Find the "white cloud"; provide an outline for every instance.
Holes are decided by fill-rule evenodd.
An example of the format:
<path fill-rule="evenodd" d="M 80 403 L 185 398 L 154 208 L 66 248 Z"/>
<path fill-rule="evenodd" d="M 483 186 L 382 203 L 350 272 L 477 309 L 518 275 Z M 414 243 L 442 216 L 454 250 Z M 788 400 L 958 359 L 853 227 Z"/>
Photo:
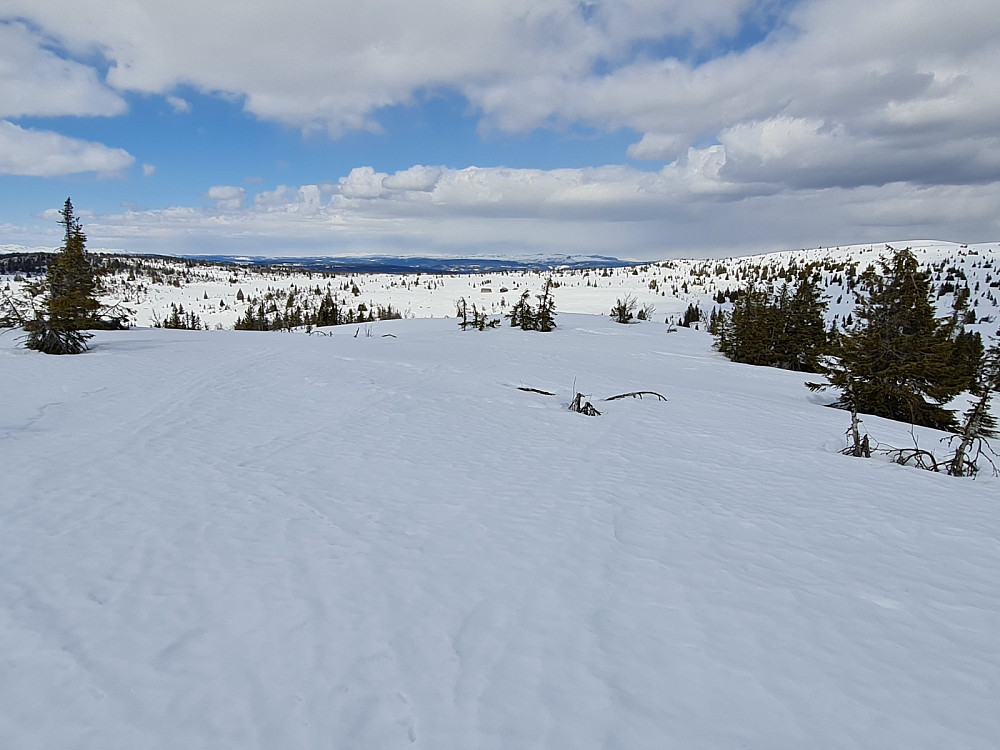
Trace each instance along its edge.
<path fill-rule="evenodd" d="M 180 114 L 190 113 L 192 108 L 190 102 L 180 97 L 172 95 L 168 95 L 166 98 L 167 103 L 175 113 Z"/>
<path fill-rule="evenodd" d="M 214 201 L 217 209 L 223 211 L 235 211 L 241 209 L 244 203 L 246 192 L 244 188 L 237 186 L 231 186 L 222 185 L 210 187 L 206 192 L 203 197 L 209 200 Z"/>
<path fill-rule="evenodd" d="M 640 141 L 628 147 L 627 154 L 631 159 L 673 161 L 686 151 L 688 144 L 688 140 L 676 134 L 651 133 L 647 132 L 642 137 Z"/>
<path fill-rule="evenodd" d="M 164 95 L 176 112 L 188 111 L 191 105 L 175 93 L 179 84 L 234 99 L 259 118 L 337 134 L 353 129 L 377 130 L 380 107 L 412 103 L 417 92 L 447 90 L 462 93 L 482 116 L 484 129 L 507 131 L 580 124 L 602 129 L 632 129 L 642 136 L 628 151 L 630 158 L 669 161 L 684 157 L 689 146 L 736 138 L 741 131 L 771 122 L 771 146 L 778 146 L 780 122 L 817 122 L 838 135 L 837 148 L 843 171 L 862 166 L 872 184 L 910 179 L 900 167 L 916 149 L 930 155 L 930 165 L 950 163 L 944 181 L 983 180 L 997 175 L 973 160 L 983 155 L 991 166 L 1000 147 L 993 135 L 1000 113 L 1000 19 L 993 0 L 966 0 L 948 5 L 937 0 L 816 0 L 789 4 L 772 0 L 624 0 L 582 3 L 577 0 L 483 0 L 476 2 L 385 0 L 369 3 L 257 0 L 251 13 L 237 0 L 183 7 L 154 0 L 128 0 L 89 8 L 85 24 L 68 0 L 7 0 L 9 16 L 29 19 L 47 38 L 17 22 L 2 25 L 16 75 L 0 76 L 1 107 L 120 112 L 125 104 L 90 68 L 58 58 L 47 46 L 48 38 L 79 54 L 99 52 L 110 64 L 107 81 L 117 89 Z M 776 184 L 805 184 L 808 165 L 754 156 L 742 140 L 739 155 L 730 148 L 728 169 L 736 180 L 739 162 L 754 163 L 754 176 Z M 762 42 L 728 52 L 729 40 L 756 22 L 772 27 Z M 357 174 L 343 188 L 357 197 L 379 194 Z M 870 152 L 875 144 L 895 155 L 879 160 L 880 171 L 871 169 Z M 383 190 L 421 189 L 396 187 L 421 175 L 391 176 Z M 969 141 L 960 149 L 944 148 L 958 138 Z M 934 183 L 933 169 L 927 168 L 920 178 Z"/>
<path fill-rule="evenodd" d="M 1000 19 L 991 0 L 973 0 L 949 5 L 927 0 L 888 0 L 876 3 L 853 0 L 818 0 L 796 5 L 786 21 L 763 42 L 744 51 L 734 51 L 697 64 L 677 59 L 638 59 L 610 69 L 604 74 L 567 78 L 542 70 L 528 83 L 514 78 L 483 84 L 470 94 L 493 127 L 519 131 L 551 123 L 586 123 L 602 129 L 630 128 L 644 134 L 628 151 L 630 157 L 668 161 L 683 157 L 688 145 L 736 138 L 743 130 L 768 128 L 768 140 L 757 145 L 789 150 L 786 160 L 752 154 L 744 139 L 738 154 L 730 148 L 728 169 L 733 180 L 742 177 L 735 164 L 745 159 L 756 164 L 752 178 L 790 186 L 818 183 L 834 175 L 820 173 L 818 182 L 810 179 L 810 159 L 794 160 L 791 154 L 806 155 L 801 131 L 782 129 L 782 123 L 817 123 L 824 132 L 817 144 L 826 150 L 836 132 L 836 158 L 841 174 L 831 184 L 859 184 L 855 171 L 865 185 L 917 179 L 922 183 L 977 182 L 998 178 L 1000 150 L 995 123 L 1000 121 Z M 924 165 L 914 170 L 914 159 Z"/>
<path fill-rule="evenodd" d="M 143 177 L 151 177 L 155 174 L 156 170 L 156 166 L 152 164 L 147 163 L 143 163 L 141 168 Z"/>
<path fill-rule="evenodd" d="M 49 50 L 43 37 L 17 22 L 4 22 L 0 15 L 0 89 L 0 117 L 87 115 L 108 116 L 122 114 L 126 108 L 124 100 L 100 81 L 96 71 L 86 65 L 62 58 Z"/>
<path fill-rule="evenodd" d="M 337 133 L 350 129 L 375 127 L 379 107 L 409 102 L 415 91 L 444 88 L 465 92 L 508 82 L 526 83 L 540 74 L 568 81 L 586 76 L 595 64 L 610 61 L 616 64 L 633 56 L 635 44 L 690 37 L 700 44 L 713 44 L 716 36 L 738 32 L 741 16 L 756 4 L 748 0 L 618 0 L 612 3 L 571 0 L 481 0 L 477 2 L 386 0 L 362 3 L 303 0 L 291 5 L 281 0 L 257 0 L 249 13 L 245 3 L 229 0 L 193 5 L 164 4 L 158 0 L 127 0 L 88 8 L 85 24 L 70 0 L 8 0 L 9 14 L 31 20 L 72 49 L 98 49 L 111 63 L 107 81 L 117 89 L 174 96 L 177 84 L 188 84 L 206 93 L 227 92 L 242 97 L 248 111 L 262 118 Z"/>
<path fill-rule="evenodd" d="M 384 173 L 376 172 L 373 168 L 365 166 L 353 169 L 348 176 L 340 180 L 340 193 L 347 198 L 371 199 L 380 197 L 385 192 L 383 181 L 388 175 Z"/>
<path fill-rule="evenodd" d="M 359 168 L 335 184 L 284 186 L 255 195 L 249 203 L 241 188 L 217 185 L 204 193 L 215 205 L 197 208 L 177 206 L 161 210 L 129 210 L 88 221 L 88 234 L 98 245 L 124 247 L 134 251 L 243 252 L 248 242 L 259 251 L 281 249 L 282 254 L 331 254 L 357 252 L 438 252 L 463 254 L 544 252 L 595 253 L 644 258 L 784 249 L 822 244 L 844 244 L 919 236 L 977 242 L 997 237 L 1000 227 L 995 208 L 1000 200 L 1000 181 L 977 186 L 929 186 L 917 188 L 907 184 L 781 191 L 764 183 L 729 182 L 724 145 L 689 150 L 682 159 L 654 173 L 618 166 L 581 169 L 540 170 L 489 168 L 429 168 L 439 175 L 419 191 L 383 188 L 389 177 L 369 167 Z"/>
<path fill-rule="evenodd" d="M 658 235 L 697 243 L 697 224 L 707 246 L 728 237 L 749 243 L 808 235 L 819 241 L 867 239 L 850 233 L 892 229 L 904 216 L 942 237 L 998 229 L 995 216 L 982 208 L 981 196 L 995 197 L 1000 174 L 1000 19 L 993 0 L 807 0 L 787 3 L 780 0 L 479 0 L 475 2 L 387 0 L 365 3 L 259 0 L 252 7 L 234 0 L 195 5 L 131 0 L 89 7 L 84 22 L 70 0 L 6 0 L 5 14 L 28 21 L 0 24 L 7 75 L 0 75 L 0 111 L 110 115 L 124 110 L 124 91 L 160 95 L 178 113 L 191 107 L 179 90 L 226 97 L 262 119 L 338 135 L 350 129 L 378 130 L 381 107 L 405 105 L 442 91 L 464 96 L 486 132 L 525 131 L 544 126 L 635 132 L 629 158 L 652 160 L 648 171 L 613 166 L 581 170 L 450 169 L 419 165 L 390 174 L 365 165 L 322 185 L 282 186 L 258 194 L 207 192 L 210 208 L 123 214 L 125 224 L 168 234 L 185 221 L 211 229 L 307 238 L 400 243 L 439 241 L 464 246 L 497 243 L 593 245 L 616 238 L 650 249 Z M 751 25 L 764 19 L 769 30 L 758 43 L 730 49 L 733 37 L 752 38 Z M 129 159 L 129 155 L 91 143 L 93 162 Z M 2 163 L 25 170 L 26 158 L 6 148 Z M 108 66 L 107 78 L 80 61 L 101 58 Z M 954 221 L 940 215 L 939 206 L 954 208 Z"/>
<path fill-rule="evenodd" d="M 205 197 L 211 200 L 225 200 L 242 199 L 245 194 L 245 189 L 238 186 L 230 186 L 222 185 L 220 186 L 212 186 L 205 192 Z"/>
<path fill-rule="evenodd" d="M 135 158 L 123 149 L 111 148 L 101 144 L 66 137 L 55 132 L 25 129 L 5 120 L 0 120 L 0 174 L 47 177 L 93 172 L 104 177 L 119 174 L 134 165 Z"/>
<path fill-rule="evenodd" d="M 395 174 L 386 176 L 382 181 L 382 186 L 388 190 L 425 192 L 431 190 L 436 185 L 442 174 L 442 169 L 437 167 L 429 167 L 419 165 L 397 172 Z"/>

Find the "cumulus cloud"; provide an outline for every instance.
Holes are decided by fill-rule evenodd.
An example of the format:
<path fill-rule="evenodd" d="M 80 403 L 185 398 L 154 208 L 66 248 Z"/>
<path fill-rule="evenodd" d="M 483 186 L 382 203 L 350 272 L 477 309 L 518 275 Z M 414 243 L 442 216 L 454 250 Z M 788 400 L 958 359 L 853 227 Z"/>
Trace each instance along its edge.
<path fill-rule="evenodd" d="M 872 184 L 916 180 L 921 184 L 997 180 L 1000 149 L 993 124 L 1000 119 L 1000 23 L 990 0 L 972 0 L 951 6 L 924 0 L 891 0 L 875 3 L 852 0 L 819 0 L 796 5 L 762 43 L 697 62 L 671 57 L 631 60 L 600 74 L 570 78 L 542 71 L 527 83 L 512 79 L 481 85 L 470 94 L 489 122 L 503 130 L 524 130 L 554 122 L 585 123 L 603 129 L 628 128 L 644 134 L 628 151 L 629 157 L 670 162 L 683 157 L 689 145 L 727 141 L 729 177 L 790 186 Z M 825 157 L 818 169 L 806 146 L 818 148 Z M 752 146 L 785 151 L 785 158 L 752 150 Z M 813 133 L 805 141 L 804 125 Z"/>
<path fill-rule="evenodd" d="M 190 109 L 180 90 L 225 97 L 259 118 L 338 136 L 352 129 L 379 130 L 379 111 L 443 91 L 463 96 L 485 131 L 500 133 L 579 127 L 636 134 L 626 156 L 650 162 L 645 170 L 612 166 L 578 170 L 458 169 L 418 165 L 389 174 L 364 165 L 326 183 L 276 187 L 252 196 L 221 185 L 206 192 L 211 208 L 124 214 L 123 222 L 159 232 L 213 215 L 213 229 L 342 238 L 433 243 L 541 242 L 593 244 L 614 235 L 652 249 L 651 236 L 679 236 L 702 220 L 707 244 L 727 236 L 762 243 L 767 232 L 791 242 L 797 231 L 889 231 L 905 218 L 953 237 L 997 227 L 977 196 L 995 196 L 1000 176 L 1000 18 L 993 0 L 812 0 L 788 3 L 778 0 L 481 0 L 477 2 L 382 0 L 376 3 L 258 0 L 252 8 L 233 0 L 184 7 L 152 0 L 128 0 L 89 7 L 85 24 L 70 0 L 7 0 L 0 22 L 0 116 L 121 113 L 126 92 L 159 95 L 178 113 Z M 59 138 L 7 124 L 0 133 L 0 167 L 19 174 L 57 174 L 60 168 L 35 166 L 9 143 Z M 131 163 L 127 153 L 86 143 L 89 170 L 104 173 Z M 938 215 L 940 206 L 951 207 L 967 224 Z M 725 203 L 725 223 L 713 214 Z M 53 153 L 68 151 L 68 138 Z"/>
<path fill-rule="evenodd" d="M 366 166 L 353 169 L 348 176 L 340 180 L 340 194 L 347 198 L 372 199 L 380 197 L 385 191 L 383 181 L 388 175 L 384 173 L 376 172 L 373 168 Z"/>
<path fill-rule="evenodd" d="M 433 0 L 417 4 L 404 0 L 356 3 L 303 0 L 292 5 L 278 0 L 258 0 L 249 13 L 244 3 L 226 0 L 195 6 L 168 5 L 156 0 L 131 0 L 88 8 L 87 23 L 81 24 L 70 0 L 8 0 L 9 14 L 30 20 L 69 48 L 100 50 L 110 65 L 107 78 L 113 88 L 175 97 L 178 84 L 190 85 L 206 93 L 227 92 L 240 97 L 248 111 L 262 118 L 337 133 L 359 128 L 377 128 L 377 109 L 389 105 L 410 103 L 415 91 L 448 89 L 468 94 L 510 84 L 523 88 L 533 80 L 554 78 L 568 83 L 588 77 L 596 65 L 617 65 L 636 56 L 638 46 L 670 40 L 711 46 L 721 36 L 736 35 L 747 12 L 759 4 L 748 0 L 674 0 L 662 3 L 639 0 L 582 3 L 577 0 L 486 0 L 474 3 Z M 530 118 L 511 112 L 495 114 L 498 120 L 527 122 Z M 551 103 L 542 103 L 540 118 L 553 114 Z"/>
<path fill-rule="evenodd" d="M 102 245 L 149 251 L 237 252 L 248 241 L 259 247 L 281 247 L 284 254 L 319 254 L 391 252 L 447 252 L 463 254 L 545 252 L 610 254 L 632 259 L 786 249 L 811 245 L 894 240 L 918 236 L 971 241 L 994 238 L 1000 230 L 995 208 L 1000 198 L 1000 181 L 976 186 L 959 185 L 914 187 L 908 183 L 782 191 L 764 183 L 737 183 L 727 180 L 725 146 L 717 145 L 689 150 L 684 157 L 654 173 L 623 166 L 577 169 L 430 168 L 438 174 L 433 184 L 424 182 L 420 191 L 384 188 L 389 177 L 367 166 L 334 183 L 281 187 L 259 193 L 248 203 L 241 188 L 217 185 L 204 193 L 217 204 L 198 208 L 177 206 L 161 210 L 133 210 L 93 218 L 87 234 Z"/>
<path fill-rule="evenodd" d="M 426 192 L 432 190 L 442 175 L 442 169 L 437 167 L 429 167 L 418 165 L 408 169 L 399 171 L 392 175 L 388 175 L 382 179 L 382 186 L 389 190 Z"/>
<path fill-rule="evenodd" d="M 991 0 L 966 0 L 954 5 L 932 0 L 815 0 L 798 3 L 721 0 L 581 2 L 577 0 L 486 0 L 475 2 L 386 0 L 376 3 L 258 0 L 250 14 L 238 0 L 224 0 L 188 9 L 152 0 L 130 0 L 88 9 L 88 23 L 79 23 L 70 0 L 7 0 L 9 17 L 28 19 L 45 37 L 16 22 L 0 25 L 15 74 L 0 76 L 0 106 L 14 111 L 89 110 L 104 114 L 121 111 L 124 102 L 91 69 L 49 52 L 51 39 L 69 51 L 98 51 L 108 62 L 107 82 L 117 90 L 161 94 L 176 112 L 191 108 L 175 91 L 181 85 L 232 97 L 257 117 L 338 135 L 352 129 L 377 130 L 380 108 L 413 103 L 416 92 L 442 90 L 461 92 L 481 116 L 483 128 L 509 132 L 579 124 L 605 130 L 628 129 L 641 135 L 627 153 L 631 158 L 670 162 L 684 157 L 689 147 L 731 139 L 728 170 L 737 178 L 739 162 L 755 182 L 769 163 L 775 172 L 767 181 L 792 185 L 809 181 L 792 175 L 812 167 L 751 153 L 741 130 L 770 128 L 771 147 L 780 139 L 782 122 L 819 123 L 826 133 L 836 133 L 840 164 L 870 168 L 865 184 L 910 179 L 902 165 L 916 149 L 931 154 L 956 138 L 970 142 L 928 161 L 928 165 L 951 163 L 944 181 L 993 179 L 997 172 L 974 161 L 983 155 L 991 165 L 1000 147 L 991 134 L 1000 116 L 1000 19 Z M 767 28 L 760 42 L 730 49 L 732 39 Z M 896 153 L 879 161 L 881 172 L 870 169 L 872 145 Z M 344 188 L 359 198 L 376 188 L 349 179 Z M 390 178 L 384 189 L 399 190 L 403 181 L 422 179 L 415 174 Z M 934 182 L 931 165 L 920 179 Z"/>
<path fill-rule="evenodd" d="M 244 188 L 237 186 L 231 186 L 222 185 L 210 187 L 206 192 L 203 197 L 211 201 L 214 201 L 217 209 L 225 211 L 234 211 L 240 209 L 244 203 L 246 192 Z"/>
<path fill-rule="evenodd" d="M 95 143 L 67 137 L 54 132 L 26 129 L 4 120 L 0 120 L 0 174 L 46 177 L 92 172 L 104 177 L 119 174 L 131 167 L 136 159 L 126 151 Z"/>

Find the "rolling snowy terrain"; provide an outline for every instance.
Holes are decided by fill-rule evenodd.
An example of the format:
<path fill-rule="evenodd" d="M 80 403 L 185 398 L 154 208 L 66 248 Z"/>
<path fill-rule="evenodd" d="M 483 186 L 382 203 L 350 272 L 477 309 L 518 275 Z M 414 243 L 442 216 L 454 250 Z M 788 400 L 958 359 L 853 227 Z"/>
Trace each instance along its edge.
<path fill-rule="evenodd" d="M 799 250 L 743 257 L 668 260 L 618 268 L 560 268 L 550 272 L 537 269 L 469 274 L 424 273 L 414 274 L 372 273 L 332 274 L 301 269 L 212 264 L 160 257 L 114 256 L 116 269 L 104 276 L 104 302 L 124 311 L 131 325 L 152 326 L 168 318 L 173 304 L 196 316 L 204 328 L 231 328 L 250 306 L 262 303 L 269 309 L 284 310 L 290 294 L 297 304 L 314 308 L 328 291 L 342 308 L 374 310 L 387 304 L 404 317 L 454 317 L 458 298 L 498 316 L 511 306 L 526 288 L 536 294 L 550 275 L 559 286 L 554 295 L 559 312 L 606 314 L 618 299 L 631 294 L 639 305 L 654 306 L 656 321 L 679 321 L 689 304 L 697 305 L 706 318 L 714 306 L 723 311 L 730 306 L 730 294 L 753 282 L 794 283 L 794 275 L 813 263 L 828 294 L 830 320 L 845 321 L 856 304 L 848 286 L 848 273 L 859 274 L 885 254 L 887 244 Z M 1000 243 L 965 244 L 912 240 L 891 243 L 894 248 L 910 247 L 939 290 L 938 304 L 942 314 L 949 314 L 955 289 L 967 284 L 977 328 L 985 337 L 995 333 L 1000 300 Z M 0 276 L 0 288 L 16 294 L 22 282 L 14 275 Z"/>
<path fill-rule="evenodd" d="M 0 748 L 124 750 L 328 748 L 572 749 L 993 750 L 1000 745 L 1000 481 L 986 473 L 972 481 L 840 454 L 849 417 L 803 387 L 804 374 L 733 364 L 717 353 L 705 331 L 664 326 L 661 320 L 743 281 L 740 268 L 788 268 L 782 255 L 559 273 L 557 331 L 540 335 L 509 328 L 461 332 L 452 318 L 458 296 L 492 307 L 504 288 L 538 287 L 540 274 L 348 278 L 360 294 L 343 290 L 344 278 L 181 266 L 158 281 L 122 270 L 111 286 L 154 320 L 171 301 L 192 305 L 208 326 L 231 325 L 239 311 L 234 294 L 316 284 L 378 304 L 389 302 L 417 318 L 294 332 L 138 329 L 97 333 L 83 356 L 51 357 L 18 348 L 16 332 L 0 334 L 0 456 Z M 997 245 L 964 248 L 939 244 L 917 249 L 942 278 L 974 285 L 979 330 L 996 331 Z M 865 428 L 880 445 L 937 447 L 941 433 L 866 416 Z M 658 306 L 656 322 L 623 326 L 600 314 L 626 292 Z M 831 315 L 847 315 L 851 302 L 834 303 L 837 258 L 877 257 L 879 248 L 807 251 L 830 261 Z M 566 409 L 575 392 L 583 392 L 603 414 L 590 418 Z M 636 390 L 654 390 L 669 399 L 602 399 Z"/>
<path fill-rule="evenodd" d="M 90 353 L 54 358 L 16 348 L 12 334 L 0 336 L 0 365 L 6 392 L 0 424 L 4 466 L 0 535 L 0 746 L 12 748 L 651 748 L 994 748 L 999 744 L 1000 516 L 997 479 L 963 480 L 839 454 L 847 417 L 808 394 L 801 374 L 731 364 L 714 352 L 706 334 L 652 323 L 623 327 L 603 317 L 562 314 L 551 335 L 509 329 L 461 332 L 452 320 L 398 320 L 371 324 L 368 336 L 340 326 L 331 335 L 138 329 L 96 334 Z M 869 417 L 866 428 L 884 443 L 909 444 L 907 426 Z M 603 414 L 590 418 L 566 410 L 574 389 L 586 392 Z M 670 400 L 597 400 L 637 389 L 656 390 Z M 920 443 L 932 446 L 939 435 L 921 430 Z M 518 385 L 553 391 L 552 397 L 518 390 Z"/>

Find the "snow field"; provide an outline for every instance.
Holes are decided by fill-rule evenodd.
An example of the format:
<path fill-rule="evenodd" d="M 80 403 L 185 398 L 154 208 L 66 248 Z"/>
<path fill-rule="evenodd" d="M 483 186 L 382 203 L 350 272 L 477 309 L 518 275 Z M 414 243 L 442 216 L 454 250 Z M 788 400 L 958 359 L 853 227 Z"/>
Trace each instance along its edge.
<path fill-rule="evenodd" d="M 329 330 L 334 335 L 143 330 L 96 334 L 93 351 L 79 357 L 47 357 L 15 348 L 10 333 L 0 338 L 0 370 L 9 395 L 0 408 L 0 444 L 5 459 L 0 506 L 0 746 L 15 748 L 768 748 L 995 748 L 1000 742 L 996 703 L 1000 688 L 1000 517 L 996 479 L 963 480 L 838 455 L 848 418 L 802 388 L 803 374 L 735 365 L 715 354 L 705 334 L 655 325 L 618 326 L 606 318 L 560 314 L 552 334 L 459 331 L 453 320 L 408 320 Z M 882 442 L 909 444 L 908 426 L 868 417 L 866 427 Z M 605 414 L 592 419 L 565 410 L 576 386 Z M 671 400 L 597 400 L 636 388 L 656 390 Z M 555 398 L 516 390 L 520 385 L 555 391 Z M 939 435 L 920 430 L 921 444 L 932 445 Z"/>

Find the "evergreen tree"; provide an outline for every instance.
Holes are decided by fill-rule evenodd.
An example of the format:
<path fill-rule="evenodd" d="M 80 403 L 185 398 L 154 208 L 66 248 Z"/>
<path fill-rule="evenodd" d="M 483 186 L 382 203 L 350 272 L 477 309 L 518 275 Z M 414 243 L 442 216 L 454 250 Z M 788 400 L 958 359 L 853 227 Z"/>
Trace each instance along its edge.
<path fill-rule="evenodd" d="M 721 313 L 709 328 L 716 335 L 718 349 L 733 361 L 762 366 L 769 366 L 799 371 L 816 371 L 828 344 L 828 335 L 824 319 L 826 304 L 815 280 L 807 272 L 793 292 L 785 283 L 775 295 L 760 286 L 751 286 L 735 298 L 732 311 L 727 315 Z"/>
<path fill-rule="evenodd" d="M 551 276 L 545 282 L 542 293 L 537 296 L 539 303 L 534 316 L 534 330 L 542 332 L 551 332 L 556 326 L 555 319 L 555 303 L 552 291 L 553 282 Z"/>
<path fill-rule="evenodd" d="M 815 372 L 819 369 L 821 359 L 827 349 L 829 339 L 826 328 L 824 316 L 827 306 L 817 281 L 808 271 L 797 286 L 795 291 L 787 300 L 786 306 L 781 310 L 784 326 L 783 335 L 778 347 L 779 367 L 796 371 Z"/>
<path fill-rule="evenodd" d="M 95 273 L 85 247 L 86 239 L 80 223 L 75 216 L 71 201 L 68 197 L 61 212 L 65 233 L 64 244 L 54 260 L 48 267 L 47 278 L 49 289 L 49 312 L 53 323 L 65 328 L 86 329 L 94 326 L 99 305 L 96 298 L 97 282 Z"/>
<path fill-rule="evenodd" d="M 534 313 L 530 303 L 530 292 L 526 288 L 517 302 L 513 305 L 507 315 L 510 321 L 511 327 L 519 327 L 523 330 L 532 330 L 534 326 Z"/>
<path fill-rule="evenodd" d="M 948 473 L 954 476 L 966 476 L 978 472 L 978 466 L 975 454 L 982 451 L 982 443 L 987 439 L 999 437 L 997 418 L 989 411 L 993 394 L 1000 388 L 1000 330 L 997 330 L 997 340 L 981 359 L 970 390 L 975 399 L 964 414 L 958 438 L 959 444 L 949 464 Z M 975 450 L 978 443 L 979 451 Z"/>
<path fill-rule="evenodd" d="M 833 387 L 841 391 L 837 406 L 892 419 L 940 429 L 952 429 L 956 426 L 954 412 L 942 407 L 968 384 L 968 375 L 954 368 L 955 346 L 949 321 L 936 319 L 931 299 L 931 283 L 927 274 L 920 271 L 915 257 L 907 248 L 880 262 L 880 271 L 870 268 L 860 276 L 855 328 L 840 336 L 835 361 L 824 368 L 828 384 L 809 384 L 811 388 Z"/>
<path fill-rule="evenodd" d="M 731 360 L 747 364 L 769 366 L 773 364 L 772 351 L 774 322 L 769 292 L 758 286 L 751 286 L 745 290 L 734 300 L 733 307 L 722 323 L 718 337 L 717 345 L 720 351 Z"/>
<path fill-rule="evenodd" d="M 543 332 L 550 332 L 557 326 L 554 320 L 555 314 L 555 302 L 552 294 L 553 282 L 550 277 L 544 285 L 541 294 L 537 295 L 539 303 L 537 309 L 532 307 L 530 300 L 530 292 L 525 289 L 517 302 L 508 311 L 507 316 L 512 327 L 519 327 L 523 330 L 531 330 Z"/>
<path fill-rule="evenodd" d="M 624 299 L 618 298 L 611 310 L 611 316 L 617 322 L 623 324 L 628 324 L 633 318 L 637 302 L 636 298 L 630 295 L 626 295 Z"/>
<path fill-rule="evenodd" d="M 51 354 L 77 354 L 87 349 L 86 342 L 92 335 L 84 331 L 97 325 L 98 302 L 96 298 L 97 284 L 95 272 L 86 251 L 86 239 L 80 223 L 75 216 L 71 200 L 67 198 L 61 213 L 65 233 L 63 246 L 48 266 L 46 280 L 48 295 L 44 311 L 26 324 L 26 347 Z"/>
<path fill-rule="evenodd" d="M 701 312 L 699 306 L 690 302 L 684 313 L 679 325 L 685 327 L 690 327 L 692 323 L 698 323 L 701 318 Z"/>
<path fill-rule="evenodd" d="M 977 332 L 966 331 L 962 326 L 953 336 L 953 348 L 948 363 L 961 383 L 960 391 L 970 390 L 974 388 L 978 373 L 984 354 L 984 348 L 981 335 Z"/>
<path fill-rule="evenodd" d="M 329 326 L 338 325 L 342 322 L 339 306 L 328 290 L 322 300 L 311 323 L 316 326 Z"/>

